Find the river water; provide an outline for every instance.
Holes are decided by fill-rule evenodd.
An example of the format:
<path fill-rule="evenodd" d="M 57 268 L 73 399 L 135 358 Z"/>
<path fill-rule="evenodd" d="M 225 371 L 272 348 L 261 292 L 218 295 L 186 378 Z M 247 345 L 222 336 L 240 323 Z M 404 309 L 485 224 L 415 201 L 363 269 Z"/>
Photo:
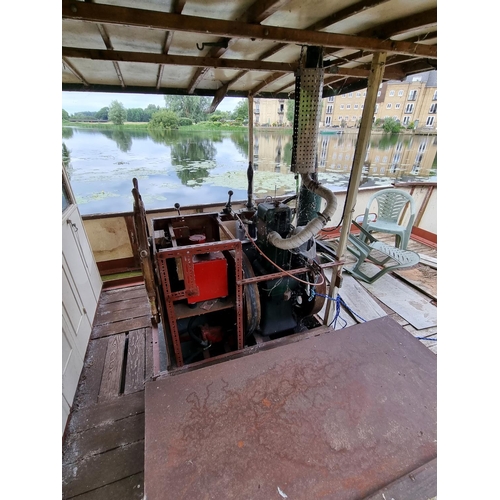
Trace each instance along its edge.
<path fill-rule="evenodd" d="M 63 127 L 62 140 L 70 152 L 69 176 L 71 185 L 82 215 L 128 212 L 133 210 L 132 179 L 136 177 L 146 210 L 171 207 L 177 202 L 182 206 L 225 201 L 229 190 L 234 191 L 233 200 L 247 200 L 248 136 L 246 132 L 220 131 L 174 131 L 163 134 L 151 134 L 146 131 L 111 130 Z M 437 182 L 437 136 L 389 135 L 372 135 L 360 184 L 365 187 L 408 181 Z M 292 142 L 291 132 L 280 130 L 257 130 L 254 135 L 254 195 L 259 197 L 296 193 L 297 182 L 290 170 Z M 318 140 L 318 180 L 332 191 L 346 190 L 348 184 L 357 138 L 356 133 L 347 133 L 340 135 L 320 134 Z"/>

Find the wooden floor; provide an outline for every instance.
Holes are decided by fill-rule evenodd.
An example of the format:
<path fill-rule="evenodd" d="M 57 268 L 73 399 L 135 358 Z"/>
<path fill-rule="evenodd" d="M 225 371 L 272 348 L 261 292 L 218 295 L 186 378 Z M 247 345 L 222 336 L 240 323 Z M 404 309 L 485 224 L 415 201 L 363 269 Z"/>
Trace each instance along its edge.
<path fill-rule="evenodd" d="M 152 341 L 148 300 L 143 284 L 103 291 L 100 298 L 83 369 L 63 443 L 62 466 L 62 498 L 84 500 L 117 500 L 142 499 L 144 490 L 144 382 L 152 377 Z M 437 326 L 417 329 L 409 321 L 389 307 L 367 289 L 363 287 L 372 302 L 370 309 L 357 310 L 360 315 L 365 314 L 368 319 L 384 314 L 389 315 L 437 354 L 437 341 L 424 338 L 437 339 Z M 389 276 L 432 305 L 437 306 L 437 295 L 433 298 L 437 273 L 431 261 L 437 261 L 437 250 L 412 240 L 408 248 L 430 258 L 431 266 L 422 263 L 418 266 L 429 275 L 423 280 L 431 284 L 431 291 L 422 289 L 414 277 L 408 280 L 401 276 Z M 361 307 L 362 303 L 358 298 L 348 303 Z M 362 286 L 356 281 L 357 298 Z M 348 297 L 347 286 L 341 293 Z M 356 323 L 351 314 L 350 324 Z M 350 317 L 345 310 L 343 317 Z"/>
<path fill-rule="evenodd" d="M 143 499 L 144 455 L 144 382 L 153 374 L 151 327 L 149 305 L 144 285 L 102 291 L 83 369 L 63 444 L 62 494 L 64 499 L 96 500 L 101 499 L 114 500 Z"/>

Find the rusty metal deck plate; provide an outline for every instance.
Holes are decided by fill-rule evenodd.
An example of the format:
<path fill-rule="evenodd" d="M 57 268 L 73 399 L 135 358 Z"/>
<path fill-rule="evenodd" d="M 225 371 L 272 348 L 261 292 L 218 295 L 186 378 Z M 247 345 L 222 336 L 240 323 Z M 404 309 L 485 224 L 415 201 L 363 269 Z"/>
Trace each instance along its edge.
<path fill-rule="evenodd" d="M 436 356 L 390 317 L 383 317 L 348 329 L 329 333 L 197 370 L 149 382 L 146 387 L 145 460 L 145 497 L 149 500 L 218 499 L 308 500 L 317 499 L 361 499 L 435 458 L 437 453 L 436 434 Z"/>

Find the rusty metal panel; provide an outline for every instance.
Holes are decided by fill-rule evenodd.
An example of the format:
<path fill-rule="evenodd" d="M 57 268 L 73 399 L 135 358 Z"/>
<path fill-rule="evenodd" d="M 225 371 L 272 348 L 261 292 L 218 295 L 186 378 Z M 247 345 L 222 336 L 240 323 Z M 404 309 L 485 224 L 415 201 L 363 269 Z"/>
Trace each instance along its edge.
<path fill-rule="evenodd" d="M 436 457 L 436 356 L 393 320 L 387 316 L 343 330 L 326 332 L 322 335 L 197 370 L 152 381 L 146 385 L 145 464 L 145 495 L 149 500 L 178 499 L 313 499 L 362 499 Z"/>

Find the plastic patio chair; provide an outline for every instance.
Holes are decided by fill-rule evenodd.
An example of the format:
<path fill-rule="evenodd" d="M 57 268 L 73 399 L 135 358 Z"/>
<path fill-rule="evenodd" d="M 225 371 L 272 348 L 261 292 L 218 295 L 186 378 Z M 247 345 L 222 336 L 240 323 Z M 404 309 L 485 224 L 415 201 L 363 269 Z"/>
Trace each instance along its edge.
<path fill-rule="evenodd" d="M 366 207 L 362 223 L 362 228 L 370 233 L 379 232 L 393 234 L 395 235 L 395 246 L 401 249 L 406 250 L 416 215 L 416 210 L 415 203 L 411 195 L 402 190 L 389 188 L 380 191 L 371 196 Z M 370 210 L 373 200 L 377 202 L 378 207 L 376 221 L 370 220 Z M 401 216 L 405 207 L 409 203 L 410 214 L 408 220 L 404 225 L 400 223 Z"/>
<path fill-rule="evenodd" d="M 379 241 L 353 220 L 351 223 L 361 231 L 359 236 L 348 234 L 348 244 L 347 248 L 351 253 L 357 257 L 357 262 L 351 269 L 345 268 L 345 271 L 351 274 L 359 279 L 368 283 L 372 283 L 388 272 L 401 268 L 410 267 L 419 263 L 420 259 L 419 255 L 413 251 L 397 248 Z M 365 261 L 369 261 L 382 268 L 371 276 L 369 276 L 359 268 Z"/>

